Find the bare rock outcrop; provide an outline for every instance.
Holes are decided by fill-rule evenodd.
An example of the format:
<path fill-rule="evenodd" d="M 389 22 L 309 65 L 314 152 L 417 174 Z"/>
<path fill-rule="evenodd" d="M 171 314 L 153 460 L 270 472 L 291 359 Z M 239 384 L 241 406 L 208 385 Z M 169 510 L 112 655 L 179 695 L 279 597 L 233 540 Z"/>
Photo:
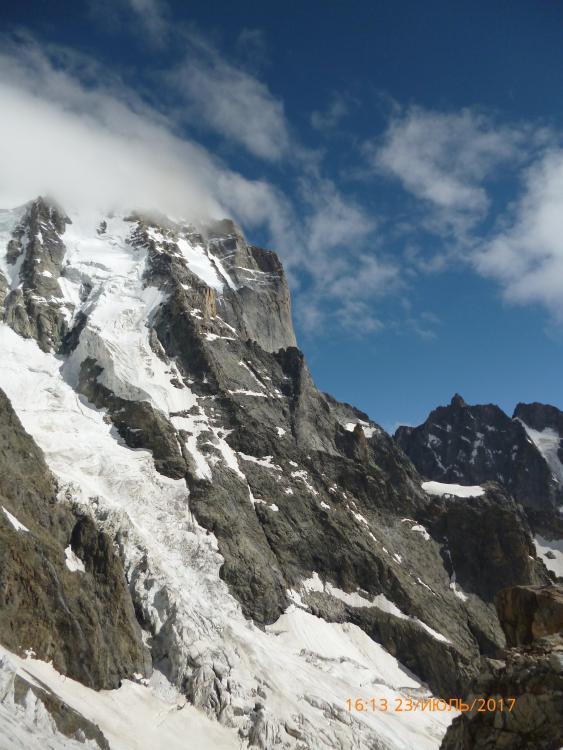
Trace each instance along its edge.
<path fill-rule="evenodd" d="M 563 631 L 563 588 L 551 585 L 538 587 L 526 586 L 518 586 L 501 590 L 497 596 L 496 603 L 500 621 L 506 636 L 507 643 L 509 647 L 529 644 L 537 639 Z"/>
<path fill-rule="evenodd" d="M 443 740 L 440 750 L 491 750 L 499 748 L 503 750 L 559 750 L 563 742 L 563 588 L 556 586 L 542 587 L 517 587 L 503 591 L 497 598 L 499 616 L 509 643 L 519 645 L 506 651 L 504 661 L 483 660 L 483 669 L 467 691 L 465 702 L 470 709 L 454 720 Z"/>
<path fill-rule="evenodd" d="M 137 673 L 146 674 L 148 667 L 145 651 L 120 559 L 110 539 L 97 528 L 89 516 L 57 500 L 57 487 L 39 448 L 25 431 L 4 393 L 0 390 L 0 642 L 9 649 L 21 655 L 28 649 L 34 651 L 37 657 L 52 662 L 57 670 L 97 689 L 117 687 L 122 679 Z"/>

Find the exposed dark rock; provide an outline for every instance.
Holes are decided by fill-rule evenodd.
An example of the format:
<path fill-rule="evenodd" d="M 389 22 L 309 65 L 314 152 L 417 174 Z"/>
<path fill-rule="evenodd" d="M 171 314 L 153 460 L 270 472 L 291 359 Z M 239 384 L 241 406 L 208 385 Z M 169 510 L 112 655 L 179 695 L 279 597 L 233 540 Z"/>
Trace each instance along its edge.
<path fill-rule="evenodd" d="M 6 279 L 4 275 L 0 271 L 0 311 L 3 306 L 8 292 L 8 284 Z"/>
<path fill-rule="evenodd" d="M 464 592 L 476 594 L 486 602 L 492 602 L 497 592 L 509 586 L 547 582 L 547 575 L 535 558 L 535 550 L 526 518 L 514 501 L 500 486 L 491 483 L 486 485 L 486 494 L 468 499 L 453 496 L 443 497 L 434 497 L 423 515 L 430 533 L 438 540 L 443 542 L 443 557 L 451 575 Z"/>
<path fill-rule="evenodd" d="M 146 401 L 133 401 L 121 398 L 115 395 L 107 388 L 96 380 L 103 371 L 95 361 L 89 358 L 81 363 L 80 377 L 77 388 L 87 399 L 98 407 L 106 409 L 120 436 L 130 448 L 145 448 L 152 451 L 156 469 L 165 475 L 174 478 L 182 478 L 186 475 L 187 467 L 186 460 L 180 450 L 175 430 L 165 418 Z"/>
<path fill-rule="evenodd" d="M 563 412 L 554 406 L 534 402 L 529 404 L 520 403 L 515 407 L 514 418 L 524 423 L 527 427 L 540 433 L 544 433 L 550 437 L 552 442 L 552 447 L 546 452 L 544 456 L 556 481 L 563 487 Z M 549 513 L 534 510 L 531 514 L 531 522 L 549 539 L 563 539 L 563 514 Z"/>
<path fill-rule="evenodd" d="M 533 429 L 539 431 L 550 429 L 554 430 L 558 435 L 563 436 L 563 412 L 554 406 L 535 402 L 533 403 L 518 403 L 514 412 L 514 418 L 520 420 Z M 563 462 L 563 445 L 560 444 L 558 451 L 559 460 Z"/>
<path fill-rule="evenodd" d="M 293 599 L 327 620 L 356 623 L 438 693 L 458 694 L 475 674 L 481 654 L 496 655 L 506 642 L 492 601 L 501 588 L 515 584 L 544 584 L 546 572 L 535 556 L 527 523 L 516 503 L 497 486 L 487 486 L 485 496 L 468 500 L 431 497 L 421 489 L 422 478 L 401 448 L 365 414 L 318 391 L 294 339 L 286 281 L 277 255 L 248 245 L 237 228 L 227 221 L 198 230 L 153 217 L 131 215 L 130 250 L 147 258 L 144 282 L 163 291 L 162 301 L 146 319 L 150 348 L 165 364 L 173 388 L 190 388 L 198 404 L 183 412 L 162 413 L 147 400 L 127 400 L 127 383 L 118 396 L 105 383 L 103 365 L 86 352 L 104 352 L 103 336 L 82 312 L 74 317 L 74 327 L 51 334 L 49 347 L 74 358 L 64 376 L 114 425 L 113 435 L 131 447 L 151 450 L 157 470 L 171 478 L 185 478 L 190 491 L 189 511 L 216 539 L 224 562 L 220 573 L 247 616 L 261 626 L 275 621 Z M 39 512 L 34 516 L 23 497 L 7 506 L 31 531 L 18 533 L 0 520 L 0 531 L 12 545 L 15 560 L 1 569 L 19 583 L 10 607 L 0 610 L 0 640 L 4 612 L 12 619 L 5 631 L 23 633 L 25 643 L 64 670 L 95 686 L 113 684 L 132 670 L 143 672 L 141 646 L 113 546 L 85 515 L 55 503 L 53 481 L 45 469 L 37 478 L 50 484 L 40 492 Z M 448 459 L 452 474 L 433 478 L 461 482 L 462 459 L 480 475 L 466 483 L 479 483 L 512 439 L 517 439 L 525 461 L 530 444 L 523 427 L 492 407 L 469 407 L 457 396 L 445 411 L 455 424 L 438 415 L 448 455 L 421 453 L 436 469 Z M 226 707 L 225 684 L 210 663 L 182 662 L 172 600 L 163 585 L 155 608 L 164 615 L 157 628 L 136 586 L 151 565 L 148 555 L 133 563 L 130 575 L 139 618 L 150 633 L 153 662 L 197 704 L 221 717 Z M 225 284 L 206 285 L 190 268 L 181 250 L 183 239 L 198 247 Z M 535 447 L 530 454 L 535 477 L 518 477 L 518 488 L 534 490 L 551 474 Z M 247 735 L 263 738 L 270 734 L 267 711 L 257 702 Z M 85 566 L 85 573 L 70 572 L 63 563 L 67 545 Z M 15 234 L 14 254 L 28 252 L 27 234 Z M 188 416 L 202 418 L 191 435 L 174 424 L 189 424 Z M 537 501 L 535 507 L 551 510 L 556 493 Z M 323 590 L 310 591 L 304 583 L 315 575 Z M 59 242 L 61 222 L 49 215 Z M 57 609 L 52 600 L 56 595 L 65 604 Z M 502 466 L 495 464 L 492 478 L 497 479 Z M 24 335 L 36 335 L 24 326 L 17 330 Z M 82 290 L 84 299 L 90 295 L 93 285 Z"/>
<path fill-rule="evenodd" d="M 24 251 L 24 242 L 23 242 L 26 230 L 23 222 L 15 227 L 6 249 L 6 259 L 9 264 L 14 265 L 20 257 Z"/>
<path fill-rule="evenodd" d="M 61 237 L 69 220 L 56 206 L 39 197 L 29 205 L 9 244 L 7 259 L 12 265 L 21 260 L 19 275 L 21 284 L 6 296 L 4 320 L 20 335 L 26 338 L 35 338 L 44 351 L 56 350 L 67 332 L 67 322 L 70 312 L 64 302 L 58 280 L 62 273 L 63 260 L 66 250 Z"/>
<path fill-rule="evenodd" d="M 478 659 L 479 653 L 478 647 L 465 651 L 453 644 L 439 641 L 419 625 L 411 620 L 397 619 L 392 615 L 373 609 L 350 609 L 347 619 L 358 625 L 377 642 L 381 643 L 388 652 L 400 659 L 401 663 L 428 684 L 433 686 L 433 690 L 440 695 L 457 694 L 475 674 L 474 661 Z"/>
<path fill-rule="evenodd" d="M 212 419 L 225 427 L 227 444 L 238 454 L 244 477 L 226 467 L 222 460 L 213 463 L 212 481 L 201 479 L 187 461 L 186 476 L 190 489 L 190 508 L 200 523 L 217 537 L 224 564 L 220 573 L 248 616 L 263 625 L 275 621 L 288 605 L 287 590 L 298 586 L 315 571 L 322 579 L 345 591 L 365 590 L 367 597 L 384 593 L 409 619 L 397 617 L 373 608 L 341 610 L 318 601 L 311 604 L 328 619 L 335 616 L 356 622 L 439 691 L 451 691 L 466 683 L 480 652 L 494 653 L 505 644 L 491 600 L 498 589 L 511 583 L 537 583 L 544 580 L 527 554 L 534 551 L 514 503 L 498 491 L 502 500 L 493 495 L 465 518 L 460 510 L 458 519 L 467 527 L 465 539 L 452 533 L 452 549 L 461 570 L 469 539 L 477 538 L 480 523 L 487 530 L 480 548 L 493 550 L 492 574 L 483 582 L 483 569 L 462 571 L 462 578 L 475 579 L 472 601 L 463 604 L 450 588 L 450 573 L 441 553 L 449 524 L 456 524 L 456 512 L 422 492 L 418 473 L 390 437 L 363 413 L 316 390 L 301 351 L 292 345 L 271 353 L 272 340 L 249 337 L 251 304 L 242 300 L 240 288 L 218 296 L 191 275 L 177 257 L 174 229 L 157 228 L 168 240 L 155 243 L 140 222 L 133 233 L 135 244 L 149 248 L 146 282 L 160 286 L 169 295 L 153 319 L 154 351 L 179 367 L 183 381 L 202 396 L 211 396 Z M 222 259 L 231 276 L 259 264 L 262 271 L 276 275 L 278 294 L 286 288 L 278 258 L 243 246 L 243 240 L 234 230 L 230 236 L 214 243 L 211 254 Z M 425 541 L 403 521 L 426 519 L 436 527 L 431 533 L 438 541 Z M 268 295 L 273 288 L 269 279 L 261 305 L 279 322 L 283 317 Z M 197 444 L 203 455 L 221 457 L 209 435 L 202 434 Z M 118 409 L 109 408 L 113 420 L 123 413 L 122 435 L 128 442 L 126 427 L 132 417 L 121 402 Z M 264 284 L 247 276 L 250 291 L 260 299 Z M 160 438 L 142 444 L 152 450 L 158 466 Z M 411 618 L 417 618 L 445 637 L 439 641 Z M 511 534 L 519 541 L 515 551 L 510 546 Z M 502 522 L 507 530 L 507 542 L 502 541 Z M 271 466 L 259 463 L 269 454 Z M 90 399 L 96 401 L 89 390 L 83 390 Z M 500 508 L 498 525 L 493 517 Z"/>
<path fill-rule="evenodd" d="M 510 589 L 501 593 L 498 602 L 501 623 L 510 642 L 529 643 L 506 651 L 506 662 L 483 660 L 481 672 L 467 690 L 464 700 L 471 709 L 454 720 L 443 740 L 440 750 L 491 750 L 499 748 L 506 750 L 559 750 L 563 741 L 563 638 L 561 634 L 561 608 L 563 589 L 554 587 L 545 587 L 540 589 Z M 548 632 L 553 634 L 538 637 Z M 486 710 L 488 701 L 491 710 Z"/>
<path fill-rule="evenodd" d="M 545 636 L 563 631 L 563 588 L 550 585 L 540 587 L 520 586 L 504 589 L 497 594 L 496 605 L 500 621 L 506 636 L 508 647 L 525 645 Z"/>
<path fill-rule="evenodd" d="M 81 333 L 87 322 L 87 317 L 81 310 L 77 315 L 72 327 L 64 335 L 61 342 L 58 353 L 62 355 L 68 355 L 72 353 L 78 344 Z"/>
<path fill-rule="evenodd" d="M 147 673 L 146 657 L 120 560 L 107 536 L 96 530 L 91 519 L 57 500 L 55 482 L 45 463 L 43 455 L 32 439 L 23 429 L 6 396 L 0 391 L 0 505 L 28 529 L 16 530 L 5 512 L 0 508 L 0 642 L 20 655 L 27 649 L 33 649 L 39 658 L 52 662 L 56 669 L 96 689 L 117 687 L 123 677 L 130 677 L 134 672 Z M 69 546 L 84 564 L 85 572 L 71 571 L 65 563 L 65 551 Z"/>
<path fill-rule="evenodd" d="M 492 404 L 470 406 L 456 393 L 449 406 L 435 408 L 424 423 L 417 427 L 399 427 L 395 434 L 395 439 L 424 477 L 437 481 L 473 485 L 491 481 L 499 482 L 526 508 L 551 513 L 563 501 L 562 487 L 556 480 L 546 461 L 528 436 L 520 420 L 510 418 L 498 407 Z"/>
<path fill-rule="evenodd" d="M 205 238 L 191 227 L 179 227 L 166 222 L 159 224 L 152 218 L 131 216 L 138 223 L 133 233 L 133 244 L 148 247 L 150 257 L 148 278 L 159 283 L 169 290 L 173 288 L 180 297 L 190 297 L 190 309 L 202 309 L 204 321 L 218 313 L 223 323 L 235 329 L 241 338 L 254 340 L 266 351 L 273 351 L 295 345 L 295 336 L 292 325 L 290 295 L 282 266 L 276 254 L 248 244 L 232 222 L 218 222 L 207 228 Z M 198 291 L 215 298 L 214 290 L 205 286 L 199 278 L 189 271 L 177 256 L 177 242 L 180 236 L 197 245 L 203 246 L 207 256 L 221 279 L 227 273 L 237 287 L 226 283 L 220 298 L 213 301 L 212 307 L 199 305 L 196 301 Z M 152 226 L 161 233 L 163 240 L 159 245 L 148 235 L 147 229 Z M 231 231 L 221 236 L 217 230 L 227 226 Z M 227 334 L 224 327 L 221 335 Z"/>

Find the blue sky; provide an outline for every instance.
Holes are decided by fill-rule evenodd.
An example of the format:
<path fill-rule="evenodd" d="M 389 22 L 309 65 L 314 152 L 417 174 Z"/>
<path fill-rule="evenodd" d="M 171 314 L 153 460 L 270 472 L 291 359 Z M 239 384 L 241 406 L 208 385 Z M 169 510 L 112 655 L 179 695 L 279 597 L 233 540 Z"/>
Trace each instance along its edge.
<path fill-rule="evenodd" d="M 68 3 L 55 1 L 15 3 L 3 10 L 4 30 L 0 42 L 0 95 L 4 100 L 0 137 L 0 199 L 7 204 L 47 191 L 67 201 L 151 204 L 176 215 L 187 206 L 198 215 L 222 213 L 235 216 L 251 241 L 278 250 L 291 280 L 297 336 L 319 387 L 363 409 L 390 430 L 398 423 L 416 423 L 458 391 L 470 402 L 496 402 L 510 412 L 517 401 L 543 400 L 563 407 L 560 383 L 563 363 L 563 93 L 563 5 L 552 2 L 305 2 L 166 2 L 162 0 L 123 0 Z"/>

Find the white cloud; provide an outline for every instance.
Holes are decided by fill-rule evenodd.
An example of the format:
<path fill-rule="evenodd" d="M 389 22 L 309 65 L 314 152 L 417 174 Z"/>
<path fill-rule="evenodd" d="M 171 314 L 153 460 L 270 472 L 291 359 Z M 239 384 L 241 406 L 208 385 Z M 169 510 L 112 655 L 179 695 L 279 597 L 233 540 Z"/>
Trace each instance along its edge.
<path fill-rule="evenodd" d="M 375 299 L 393 290 L 399 276 L 393 263 L 381 259 L 371 239 L 377 222 L 304 159 L 294 165 L 299 202 L 293 201 L 267 179 L 250 180 L 233 170 L 194 141 L 182 135 L 180 125 L 172 117 L 149 106 L 117 77 L 90 59 L 66 49 L 40 47 L 32 38 L 23 36 L 15 42 L 0 38 L 0 96 L 4 105 L 0 125 L 0 207 L 11 207 L 43 194 L 54 196 L 69 212 L 75 208 L 95 211 L 152 209 L 171 216 L 197 220 L 230 215 L 251 235 L 257 228 L 265 233 L 269 246 L 279 251 L 293 286 L 298 314 L 318 331 L 327 319 L 349 328 L 360 318 L 363 332 L 375 330 L 381 325 L 372 309 Z"/>
<path fill-rule="evenodd" d="M 137 112 L 101 89 L 91 91 L 83 88 L 67 75 L 51 68 L 46 58 L 40 59 L 41 69 L 28 67 L 15 85 L 11 72 L 13 60 L 2 55 L 0 59 L 0 94 L 3 104 L 3 115 L 0 119 L 0 161 L 2 165 L 0 192 L 2 205 L 25 202 L 38 194 L 50 194 L 66 205 L 87 205 L 94 209 L 145 207 L 203 217 L 220 211 L 219 203 L 208 189 L 215 167 L 203 152 L 194 145 L 180 140 L 149 114 Z"/>
<path fill-rule="evenodd" d="M 75 205 L 104 210 L 113 209 L 151 208 L 173 215 L 191 218 L 232 215 L 250 227 L 265 223 L 278 238 L 289 210 L 275 190 L 267 183 L 248 180 L 229 169 L 196 143 L 176 134 L 174 122 L 142 102 L 133 92 L 92 62 L 65 50 L 55 50 L 56 62 L 28 36 L 15 42 L 5 40 L 0 53 L 0 89 L 4 113 L 0 121 L 0 205 L 6 206 L 24 202 L 39 194 L 51 194 L 67 207 Z M 85 84 L 79 75 L 88 77 Z"/>
<path fill-rule="evenodd" d="M 341 193 L 333 182 L 315 174 L 301 180 L 300 191 L 308 210 L 303 226 L 305 251 L 299 260 L 299 269 L 313 280 L 312 286 L 304 288 L 297 301 L 296 312 L 303 329 L 311 333 L 318 333 L 328 322 L 360 335 L 380 330 L 382 324 L 375 310 L 379 299 L 396 291 L 403 284 L 397 264 L 380 256 L 380 248 L 376 240 L 377 222 L 358 205 Z"/>
<path fill-rule="evenodd" d="M 173 77 L 179 94 L 189 108 L 191 121 L 203 123 L 225 138 L 243 147 L 254 156 L 273 162 L 278 161 L 289 152 L 291 141 L 283 103 L 271 93 L 267 86 L 251 74 L 227 61 L 210 45 L 200 37 L 192 34 L 189 38 L 190 49 L 183 64 L 179 65 Z"/>
<path fill-rule="evenodd" d="M 165 3 L 160 0 L 125 0 L 133 12 L 136 14 L 139 21 L 148 33 L 151 40 L 159 44 L 163 43 L 168 35 L 169 30 L 169 26 L 165 17 L 166 13 L 166 8 Z"/>
<path fill-rule="evenodd" d="M 413 266 L 425 272 L 440 270 L 454 263 L 467 263 L 482 275 L 497 280 L 507 301 L 520 304 L 537 303 L 544 305 L 558 321 L 563 322 L 563 149 L 554 146 L 555 136 L 550 130 L 533 123 L 515 126 L 499 125 L 492 119 L 468 110 L 444 114 L 414 108 L 392 120 L 380 146 L 370 148 L 374 166 L 400 180 L 404 188 L 418 199 L 425 210 L 421 223 L 424 228 L 448 236 L 448 244 L 435 250 L 435 256 L 427 258 L 415 248 L 409 248 L 405 256 Z M 523 187 L 519 198 L 511 204 L 496 207 L 497 216 L 492 229 L 477 223 L 489 213 L 490 203 L 488 192 L 491 181 L 503 168 L 513 176 L 519 171 L 523 178 Z"/>
<path fill-rule="evenodd" d="M 352 246 L 367 237 L 375 228 L 375 220 L 367 215 L 365 211 L 348 198 L 344 197 L 331 180 L 321 178 L 317 173 L 302 179 L 300 185 L 300 190 L 303 200 L 310 209 L 307 224 L 307 246 L 314 253 L 341 246 Z"/>
<path fill-rule="evenodd" d="M 253 28 L 242 28 L 235 43 L 238 61 L 229 61 L 205 35 L 186 22 L 173 22 L 170 9 L 165 0 L 91 0 L 91 15 L 107 30 L 115 34 L 118 30 L 133 32 L 137 40 L 161 47 L 165 44 L 175 61 L 165 70 L 161 85 L 172 88 L 175 100 L 171 104 L 177 116 L 202 130 L 207 128 L 246 150 L 254 156 L 273 162 L 278 161 L 288 153 L 292 144 L 283 102 L 270 91 L 267 85 L 245 68 L 260 68 L 267 60 L 267 47 L 263 31 Z M 303 155 L 303 150 L 295 145 L 295 153 Z M 183 52 L 183 59 L 177 59 L 179 52 Z M 144 34 L 137 34 L 139 28 Z"/>
<path fill-rule="evenodd" d="M 348 114 L 350 110 L 349 100 L 342 95 L 335 93 L 332 97 L 328 108 L 324 111 L 317 110 L 313 111 L 310 118 L 312 127 L 319 131 L 327 131 L 335 128 L 341 121 Z"/>
<path fill-rule="evenodd" d="M 484 216 L 490 204 L 484 184 L 500 165 L 516 158 L 524 134 L 517 129 L 497 126 L 490 118 L 467 109 L 451 113 L 441 113 L 414 107 L 392 120 L 381 142 L 368 144 L 367 150 L 374 167 L 400 181 L 405 189 L 437 211 L 433 218 L 436 225 L 470 223 Z"/>
<path fill-rule="evenodd" d="M 550 149 L 526 173 L 523 193 L 512 209 L 510 218 L 505 219 L 505 226 L 477 251 L 474 257 L 475 266 L 479 272 L 500 281 L 507 300 L 519 303 L 543 303 L 558 319 L 563 321 L 563 149 Z"/>
<path fill-rule="evenodd" d="M 389 291 L 392 286 L 395 290 L 400 284 L 400 273 L 398 267 L 392 263 L 380 261 L 376 256 L 360 253 L 358 257 L 354 258 L 354 272 L 343 275 L 337 274 L 330 282 L 328 286 L 330 292 L 338 298 L 352 302 L 359 300 L 371 299 L 376 295 L 380 295 Z"/>

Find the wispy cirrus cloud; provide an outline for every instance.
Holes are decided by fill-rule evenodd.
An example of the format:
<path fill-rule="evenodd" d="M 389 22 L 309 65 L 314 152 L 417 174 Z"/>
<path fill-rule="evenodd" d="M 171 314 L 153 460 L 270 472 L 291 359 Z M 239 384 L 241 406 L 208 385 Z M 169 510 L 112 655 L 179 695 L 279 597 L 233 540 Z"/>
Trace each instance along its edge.
<path fill-rule="evenodd" d="M 167 17 L 168 11 L 167 5 L 161 0 L 125 0 L 149 35 L 150 40 L 159 44 L 164 43 L 169 33 L 170 27 Z"/>
<path fill-rule="evenodd" d="M 458 231 L 463 227 L 470 226 L 484 217 L 489 207 L 489 199 L 485 183 L 503 166 L 520 158 L 521 148 L 527 136 L 525 130 L 496 123 L 492 118 L 469 109 L 453 112 L 439 112 L 413 107 L 394 116 L 382 138 L 366 143 L 365 151 L 374 169 L 387 176 L 399 181 L 406 191 L 425 204 L 432 213 L 428 218 L 433 220 L 438 229 L 454 228 Z"/>
<path fill-rule="evenodd" d="M 285 114 L 283 102 L 270 91 L 267 85 L 249 72 L 225 59 L 211 44 L 200 35 L 190 33 L 186 38 L 190 49 L 183 61 L 177 64 L 169 76 L 192 121 L 197 121 L 244 149 L 254 156 L 274 163 L 289 156 L 292 142 L 289 124 Z"/>
<path fill-rule="evenodd" d="M 481 274 L 496 279 L 500 284 L 507 300 L 517 303 L 541 303 L 549 309 L 558 322 L 563 322 L 563 148 L 550 148 L 525 171 L 521 195 L 508 210 L 499 227 L 476 251 L 473 256 L 474 265 Z"/>
<path fill-rule="evenodd" d="M 140 45 L 150 47 L 153 51 L 163 47 L 170 39 L 173 34 L 174 27 L 170 20 L 170 6 L 163 0 L 86 0 L 86 4 L 90 18 L 101 29 L 114 35 L 121 35 L 124 31 Z"/>
<path fill-rule="evenodd" d="M 313 254 L 343 246 L 351 247 L 361 242 L 376 229 L 376 220 L 365 211 L 359 204 L 349 197 L 344 196 L 332 180 L 324 178 L 315 172 L 299 179 L 299 193 L 308 210 L 306 222 L 307 246 Z"/>
<path fill-rule="evenodd" d="M 498 119 L 470 110 L 442 113 L 416 107 L 394 116 L 382 138 L 367 145 L 367 150 L 374 169 L 399 181 L 405 191 L 415 198 L 422 218 L 419 226 L 440 238 L 432 253 L 425 253 L 415 245 L 408 245 L 404 255 L 410 267 L 421 273 L 438 272 L 460 263 L 497 282 L 506 301 L 520 304 L 542 304 L 560 324 L 563 320 L 563 148 L 559 145 L 563 135 L 538 123 L 499 123 Z M 495 179 L 510 176 L 511 191 L 496 205 L 494 214 L 490 216 L 492 188 Z"/>
<path fill-rule="evenodd" d="M 236 42 L 236 49 L 240 59 L 248 66 L 254 70 L 262 68 L 269 62 L 269 54 L 268 45 L 264 34 L 261 29 L 244 27 L 238 34 Z"/>
<path fill-rule="evenodd" d="M 315 279 L 311 288 L 305 284 L 303 293 L 297 299 L 297 311 L 303 330 L 314 335 L 327 322 L 360 336 L 378 331 L 383 327 L 377 309 L 377 302 L 397 291 L 405 282 L 396 261 L 383 252 L 382 241 L 378 234 L 378 221 L 355 201 L 340 192 L 332 181 L 315 176 L 314 180 L 303 178 L 300 182 L 300 194 L 309 208 L 303 226 L 306 251 L 300 262 L 300 272 Z"/>
<path fill-rule="evenodd" d="M 313 128 L 318 131 L 325 132 L 330 131 L 337 127 L 341 122 L 350 112 L 351 107 L 350 98 L 336 92 L 332 94 L 329 104 L 325 110 L 314 110 L 311 114 L 310 121 Z"/>

